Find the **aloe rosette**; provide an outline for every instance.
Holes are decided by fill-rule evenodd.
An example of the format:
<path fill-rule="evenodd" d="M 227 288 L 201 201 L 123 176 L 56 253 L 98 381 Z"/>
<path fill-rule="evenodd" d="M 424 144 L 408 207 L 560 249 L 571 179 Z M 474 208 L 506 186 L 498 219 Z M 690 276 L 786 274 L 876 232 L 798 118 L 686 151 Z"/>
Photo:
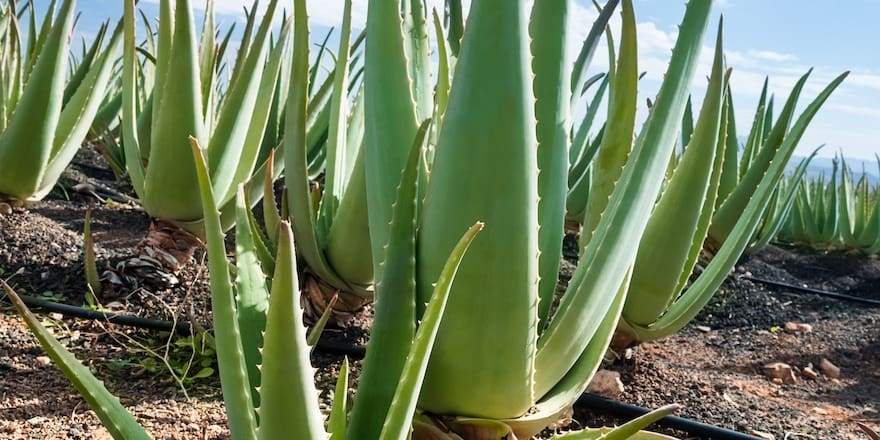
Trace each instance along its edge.
<path fill-rule="evenodd" d="M 871 185 L 865 173 L 857 180 L 843 157 L 839 156 L 834 159 L 830 178 L 824 175 L 791 182 L 797 191 L 794 204 L 783 226 L 779 232 L 779 239 L 820 247 L 836 248 L 873 254 L 880 252 L 880 203 L 877 198 L 880 191 L 877 185 Z M 878 169 L 880 169 L 880 158 L 878 158 Z"/>
<path fill-rule="evenodd" d="M 402 364 L 402 355 L 391 356 L 398 338 L 410 338 L 432 284 L 460 229 L 477 220 L 487 224 L 464 258 L 452 288 L 447 315 L 441 326 L 420 397 L 416 435 L 438 434 L 434 416 L 442 416 L 444 427 L 460 433 L 528 437 L 552 422 L 570 406 L 597 368 L 619 317 L 639 241 L 662 183 L 708 19 L 711 2 L 690 2 L 657 105 L 633 145 L 634 116 L 610 119 L 606 131 L 614 134 L 616 148 L 632 149 L 571 283 L 552 317 L 549 313 L 551 296 L 541 296 L 541 257 L 555 258 L 541 239 L 541 228 L 556 229 L 559 240 L 566 192 L 567 133 L 572 129 L 566 113 L 571 101 L 569 81 L 559 86 L 570 65 L 556 48 L 567 40 L 547 29 L 564 29 L 571 2 L 536 2 L 530 14 L 526 1 L 496 1 L 472 2 L 432 162 L 423 167 L 424 201 L 415 212 L 419 227 L 413 280 L 415 299 L 401 293 L 385 300 L 380 292 L 385 280 L 377 279 L 376 323 L 394 320 L 394 335 L 385 336 L 374 327 L 367 356 L 382 356 L 382 362 L 368 364 L 361 377 L 361 384 L 385 383 L 384 401 L 391 400 L 393 379 Z M 393 0 L 369 3 L 365 88 L 366 127 L 365 148 L 370 232 L 374 247 L 383 242 L 390 208 L 378 198 L 389 176 L 399 172 L 398 158 L 404 157 L 421 125 L 402 42 L 405 38 L 398 26 L 400 5 Z M 612 83 L 629 84 L 636 77 L 635 22 L 630 2 L 624 2 L 620 60 Z M 385 406 L 354 404 L 351 426 L 372 439 L 380 430 Z M 624 109 L 636 107 L 635 88 L 620 86 L 614 104 Z"/>
<path fill-rule="evenodd" d="M 69 40 L 74 21 L 75 0 L 64 0 L 59 6 L 55 0 L 51 2 L 41 25 L 37 28 L 33 3 L 26 3 L 22 18 L 28 14 L 30 23 L 27 48 L 23 48 L 16 2 L 4 2 L 0 7 L 0 107 L 0 199 L 13 200 L 19 203 L 40 200 L 49 193 L 84 140 L 98 109 L 112 75 L 112 70 L 122 38 L 121 26 L 113 31 L 106 46 L 102 47 L 107 31 L 106 25 L 102 27 L 93 43 L 72 74 L 68 75 Z"/>
<path fill-rule="evenodd" d="M 262 193 L 262 177 L 268 172 L 276 175 L 280 170 L 267 170 L 261 152 L 262 141 L 268 124 L 290 29 L 284 26 L 274 46 L 270 46 L 271 25 L 278 1 L 270 1 L 265 14 L 258 23 L 255 14 L 249 15 L 249 23 L 226 87 L 221 95 L 218 86 L 213 32 L 205 31 L 200 41 L 196 36 L 191 3 L 187 0 L 162 0 L 155 44 L 153 75 L 145 82 L 138 79 L 139 64 L 136 55 L 134 1 L 125 1 L 125 42 L 123 64 L 123 116 L 122 127 L 125 164 L 134 189 L 147 213 L 154 217 L 173 222 L 193 232 L 199 232 L 202 218 L 195 169 L 187 141 L 188 136 L 196 137 L 205 150 L 217 197 L 224 210 L 224 225 L 231 225 L 235 191 L 239 183 L 248 182 L 251 200 L 255 202 Z M 214 29 L 209 7 L 206 29 Z M 152 85 L 152 89 L 142 89 L 139 84 Z"/>

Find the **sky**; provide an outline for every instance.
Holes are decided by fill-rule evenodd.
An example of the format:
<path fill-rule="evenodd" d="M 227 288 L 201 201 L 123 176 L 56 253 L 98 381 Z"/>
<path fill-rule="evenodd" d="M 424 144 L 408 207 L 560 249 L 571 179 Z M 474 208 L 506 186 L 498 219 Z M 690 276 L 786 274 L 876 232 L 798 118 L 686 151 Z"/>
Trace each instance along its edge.
<path fill-rule="evenodd" d="M 724 18 L 724 49 L 728 65 L 733 68 L 731 84 L 740 136 L 746 136 L 764 79 L 769 76 L 770 91 L 776 95 L 778 110 L 797 79 L 810 68 L 814 68 L 799 102 L 799 112 L 835 77 L 846 70 L 852 72 L 820 110 L 799 144 L 797 154 L 805 155 L 820 145 L 827 144 L 819 155 L 830 156 L 841 150 L 847 158 L 872 159 L 880 150 L 880 26 L 876 23 L 880 13 L 880 0 L 848 0 L 842 3 L 816 0 L 716 0 L 709 32 L 701 58 L 701 67 L 693 88 L 695 103 L 701 101 L 710 66 L 714 32 L 722 13 Z M 655 95 L 666 67 L 684 9 L 683 0 L 633 0 L 638 25 L 640 70 L 647 72 L 640 84 L 640 103 Z M 103 20 L 121 17 L 123 3 L 118 0 L 79 0 L 77 7 L 83 14 L 77 28 L 79 34 L 88 38 Z M 320 39 L 331 26 L 340 26 L 343 0 L 307 0 L 314 40 Z M 597 14 L 589 1 L 575 0 L 576 7 L 570 18 L 571 34 L 569 47 L 573 57 Z M 216 0 L 219 23 L 228 25 L 243 18 L 242 7 L 251 4 L 253 0 Z M 354 0 L 353 21 L 356 27 L 363 27 L 366 19 L 366 0 Z M 600 48 L 594 59 L 593 68 L 597 73 L 608 67 L 604 49 Z M 148 16 L 157 16 L 156 0 L 141 0 L 141 7 Z M 427 0 L 429 7 L 437 7 L 442 12 L 442 0 Z M 619 26 L 619 14 L 615 15 L 612 26 Z M 281 6 L 293 2 L 281 0 Z M 39 5 L 49 0 L 37 0 Z"/>

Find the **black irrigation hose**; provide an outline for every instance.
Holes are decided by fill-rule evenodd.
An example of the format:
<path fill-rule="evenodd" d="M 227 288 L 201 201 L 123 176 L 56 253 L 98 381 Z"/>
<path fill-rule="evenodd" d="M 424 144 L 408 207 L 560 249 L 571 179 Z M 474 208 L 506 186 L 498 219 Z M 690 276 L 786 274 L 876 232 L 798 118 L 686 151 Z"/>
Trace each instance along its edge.
<path fill-rule="evenodd" d="M 67 316 L 90 320 L 103 321 L 126 326 L 157 331 L 169 332 L 182 336 L 188 336 L 192 334 L 192 327 L 190 323 L 182 320 L 176 322 L 152 319 L 106 311 L 98 311 L 72 305 L 55 302 L 40 298 L 26 295 L 19 295 L 22 300 L 28 307 L 40 309 L 47 312 L 58 313 Z M 319 339 L 316 348 L 322 352 L 330 354 L 346 355 L 352 359 L 363 359 L 365 355 L 365 347 L 323 339 Z M 0 301 L 9 302 L 6 296 L 2 295 Z M 211 326 L 199 324 L 203 329 L 209 329 Z"/>
<path fill-rule="evenodd" d="M 667 428 L 683 431 L 693 436 L 698 436 L 715 440 L 762 440 L 757 437 L 684 418 L 670 415 L 659 420 L 654 424 Z M 590 393 L 585 392 L 578 399 L 574 405 L 591 409 L 628 419 L 632 419 L 648 413 L 651 410 Z"/>
<path fill-rule="evenodd" d="M 880 305 L 880 300 L 860 297 L 834 292 L 804 287 L 782 282 L 764 279 L 747 275 L 743 275 L 738 278 L 745 280 L 801 292 L 810 293 L 826 297 L 855 302 L 873 305 Z"/>
<path fill-rule="evenodd" d="M 60 303 L 36 297 L 25 295 L 18 295 L 28 307 L 41 309 L 45 311 L 83 319 L 104 321 L 116 324 L 152 330 L 172 332 L 184 336 L 190 335 L 192 331 L 190 323 L 183 321 L 175 322 L 152 319 L 106 311 L 98 311 L 72 305 Z M 5 294 L 0 298 L 3 302 L 10 303 Z"/>

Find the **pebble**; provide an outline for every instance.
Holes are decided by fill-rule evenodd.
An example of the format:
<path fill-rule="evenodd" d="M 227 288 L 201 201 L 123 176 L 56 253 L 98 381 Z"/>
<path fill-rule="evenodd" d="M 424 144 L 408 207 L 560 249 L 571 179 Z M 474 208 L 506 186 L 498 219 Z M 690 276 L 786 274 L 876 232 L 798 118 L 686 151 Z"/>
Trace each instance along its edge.
<path fill-rule="evenodd" d="M 819 407 L 813 407 L 812 410 L 815 413 L 821 415 L 828 415 L 828 411 L 823 408 Z"/>
<path fill-rule="evenodd" d="M 763 367 L 763 371 L 764 375 L 772 379 L 779 379 L 782 383 L 789 384 L 793 384 L 797 383 L 797 379 L 791 366 L 785 363 L 779 362 L 775 362 L 773 363 L 765 364 Z"/>
<path fill-rule="evenodd" d="M 592 393 L 611 398 L 616 398 L 624 392 L 624 386 L 620 378 L 620 373 L 602 369 L 598 371 L 594 376 L 587 388 L 587 391 Z"/>
<path fill-rule="evenodd" d="M 705 333 L 711 332 L 712 329 L 709 327 L 700 325 L 695 327 L 698 331 Z"/>
<path fill-rule="evenodd" d="M 814 369 L 812 364 L 810 364 L 801 371 L 801 375 L 805 378 L 814 380 L 818 378 L 818 374 Z"/>
<path fill-rule="evenodd" d="M 47 366 L 51 364 L 51 359 L 47 356 L 39 356 L 35 358 L 36 362 L 41 366 Z"/>
<path fill-rule="evenodd" d="M 786 322 L 784 326 L 785 331 L 791 333 L 807 333 L 812 332 L 812 325 L 804 323 Z"/>
<path fill-rule="evenodd" d="M 8 215 L 12 213 L 12 206 L 7 203 L 0 203 L 0 215 Z"/>
<path fill-rule="evenodd" d="M 830 377 L 835 379 L 840 377 L 841 373 L 839 367 L 836 366 L 826 358 L 824 358 L 820 361 L 819 366 L 820 370 L 826 375 Z"/>
<path fill-rule="evenodd" d="M 28 421 L 26 422 L 32 426 L 39 426 L 41 425 L 47 420 L 46 417 L 38 416 L 26 420 Z"/>

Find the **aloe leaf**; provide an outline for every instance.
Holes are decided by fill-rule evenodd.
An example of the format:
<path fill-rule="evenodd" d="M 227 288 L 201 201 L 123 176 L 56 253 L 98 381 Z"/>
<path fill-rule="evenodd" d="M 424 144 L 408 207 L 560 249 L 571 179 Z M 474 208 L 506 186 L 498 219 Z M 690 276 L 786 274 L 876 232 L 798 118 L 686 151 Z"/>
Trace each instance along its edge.
<path fill-rule="evenodd" d="M 345 357 L 339 370 L 328 425 L 328 429 L 330 436 L 330 440 L 345 440 L 346 436 L 346 418 L 348 402 L 348 388 L 349 366 L 348 357 Z"/>
<path fill-rule="evenodd" d="M 39 319 L 29 310 L 16 293 L 4 280 L 0 279 L 0 283 L 17 310 L 48 354 L 58 367 L 73 384 L 114 438 L 119 439 L 147 439 L 151 438 L 128 411 L 121 405 L 120 401 L 107 390 L 101 381 L 94 377 L 90 370 L 79 361 L 52 336 L 42 325 Z"/>
<path fill-rule="evenodd" d="M 162 99 L 154 104 L 154 115 L 152 131 L 149 164 L 146 170 L 144 191 L 142 200 L 145 210 L 155 217 L 183 221 L 194 221 L 202 218 L 202 212 L 192 153 L 185 148 L 188 135 L 198 140 L 200 145 L 206 145 L 207 134 L 202 114 L 201 91 L 192 7 L 189 0 L 176 1 L 173 40 L 169 48 L 168 64 L 164 71 L 165 81 L 160 89 L 158 81 L 163 74 L 161 67 L 157 74 L 157 88 L 153 93 Z M 160 61 L 163 49 L 160 44 Z"/>
<path fill-rule="evenodd" d="M 307 264 L 323 280 L 340 288 L 348 285 L 329 266 L 323 253 L 324 243 L 319 242 L 317 232 L 317 221 L 310 197 L 311 192 L 306 161 L 307 144 L 306 139 L 307 109 L 308 105 L 307 84 L 303 81 L 292 81 L 287 99 L 285 142 L 286 155 L 285 160 L 285 177 L 288 190 L 288 202 L 291 209 L 291 224 L 296 234 L 298 250 Z M 296 0 L 294 4 L 294 41 L 292 74 L 294 78 L 306 78 L 308 69 L 308 56 L 309 34 L 307 17 L 305 13 L 306 4 L 304 0 Z"/>
<path fill-rule="evenodd" d="M 51 154 L 55 132 L 61 112 L 68 51 L 68 39 L 72 29 L 75 1 L 65 0 L 61 5 L 56 23 L 51 23 L 51 14 L 54 10 L 54 4 L 49 10 L 43 24 L 43 32 L 47 32 L 45 44 L 40 50 L 14 112 L 0 138 L 0 193 L 25 200 L 38 190 L 41 179 Z"/>
<path fill-rule="evenodd" d="M 28 40 L 28 55 L 26 72 L 29 76 L 35 70 L 35 66 L 39 61 L 39 56 L 47 46 L 53 44 L 48 42 L 54 26 L 55 26 L 62 20 L 58 18 L 53 18 L 57 7 L 57 0 L 51 0 L 38 31 L 35 21 L 36 17 L 36 8 L 32 1 L 30 4 L 31 12 L 30 32 Z M 64 10 L 63 2 L 60 10 Z"/>
<path fill-rule="evenodd" d="M 249 177 L 254 166 L 272 102 L 272 92 L 279 69 L 285 44 L 281 44 L 276 48 L 269 62 L 265 61 L 272 21 L 278 0 L 271 0 L 246 57 L 237 61 L 243 65 L 237 81 L 229 84 L 207 151 L 212 180 L 220 205 L 231 199 L 239 182 Z M 287 27 L 281 33 L 282 41 L 286 41 Z"/>
<path fill-rule="evenodd" d="M 375 273 L 380 274 L 377 256 L 383 255 L 383 247 L 388 241 L 388 224 L 391 219 L 391 206 L 394 201 L 399 175 L 404 166 L 409 149 L 418 127 L 405 50 L 405 39 L 401 25 L 400 0 L 379 0 L 369 2 L 367 13 L 367 31 L 370 35 L 366 42 L 364 88 L 365 98 L 365 173 L 370 236 Z"/>
<path fill-rule="evenodd" d="M 308 333 L 306 342 L 310 348 L 310 352 L 314 350 L 328 322 L 330 317 L 333 313 L 334 308 L 338 300 L 338 295 L 334 295 L 330 300 L 316 323 L 312 327 Z"/>
<path fill-rule="evenodd" d="M 737 138 L 736 122 L 732 95 L 729 83 L 726 92 L 725 110 L 726 144 L 724 151 L 724 160 L 722 166 L 723 167 L 718 192 L 713 210 L 718 208 L 721 204 L 728 196 L 732 192 L 739 180 L 738 162 L 737 160 L 739 152 L 739 142 Z"/>
<path fill-rule="evenodd" d="M 381 434 L 379 438 L 404 440 L 409 438 L 413 416 L 433 346 L 436 340 L 454 279 L 463 258 L 478 232 L 483 229 L 484 224 L 478 221 L 466 231 L 451 253 L 436 283 L 435 290 L 423 316 L 408 355 Z"/>
<path fill-rule="evenodd" d="M 349 432 L 350 438 L 378 438 L 395 394 L 416 330 L 416 299 L 414 290 L 416 281 L 416 215 L 419 160 L 431 121 L 424 121 L 413 142 L 406 166 L 401 174 L 397 199 L 394 205 L 392 222 L 389 226 L 389 241 L 379 267 L 383 270 L 382 281 L 375 284 L 375 318 L 367 348 L 367 354 L 359 382 L 358 397 L 354 405 Z"/>
<path fill-rule="evenodd" d="M 764 125 L 766 121 L 772 123 L 767 116 L 767 99 L 769 78 L 765 77 L 761 93 L 748 137 L 742 153 L 742 157 L 738 164 L 739 170 L 738 172 L 737 183 L 742 179 L 749 167 L 757 151 L 764 140 Z"/>
<path fill-rule="evenodd" d="M 613 193 L 607 209 L 586 249 L 559 308 L 539 341 L 536 363 L 536 394 L 543 395 L 565 375 L 583 351 L 595 331 L 601 317 L 607 313 L 613 302 L 614 294 L 625 281 L 627 270 L 636 257 L 637 241 L 643 233 L 664 177 L 668 158 L 671 154 L 684 107 L 707 25 L 712 2 L 692 2 L 688 3 L 670 64 L 656 101 L 638 138 L 633 152 Z M 624 2 L 624 35 L 633 34 L 635 25 L 630 2 Z M 598 297 L 595 308 L 585 307 Z"/>
<path fill-rule="evenodd" d="M 256 255 L 263 270 L 263 273 L 268 274 L 274 273 L 275 255 L 277 251 L 277 247 L 269 241 L 262 231 L 251 208 L 255 205 L 251 201 L 244 184 L 240 184 L 242 190 L 243 198 L 242 206 L 244 215 L 240 220 L 236 212 L 236 224 L 241 220 L 247 221 L 253 237 L 253 247 Z M 238 204 L 236 201 L 236 210 L 238 210 Z M 221 212 L 221 225 L 223 219 Z"/>
<path fill-rule="evenodd" d="M 241 334 L 242 349 L 254 407 L 259 407 L 261 397 L 257 391 L 260 384 L 260 371 L 258 367 L 260 363 L 268 302 L 267 282 L 256 249 L 256 238 L 248 218 L 249 206 L 246 202 L 243 188 L 239 187 L 236 206 L 237 217 L 236 224 L 236 277 L 234 284 L 236 297 L 238 326 Z"/>
<path fill-rule="evenodd" d="M 196 138 L 190 137 L 190 141 L 204 214 L 210 279 L 212 311 L 218 366 L 231 437 L 249 439 L 254 438 L 256 425 L 246 363 L 246 356 L 243 350 L 242 337 L 239 326 L 238 314 L 225 248 L 224 238 L 217 206 L 213 193 L 205 158 Z"/>
<path fill-rule="evenodd" d="M 372 283 L 374 277 L 372 253 L 370 241 L 364 159 L 364 148 L 358 148 L 358 152 L 350 178 L 329 232 L 326 255 L 332 269 L 352 286 L 366 286 Z"/>
<path fill-rule="evenodd" d="M 444 21 L 448 30 L 447 33 L 447 38 L 452 56 L 457 58 L 459 55 L 462 37 L 464 33 L 464 24 L 462 3 L 461 0 L 445 0 L 446 7 L 445 12 Z"/>
<path fill-rule="evenodd" d="M 623 319 L 647 326 L 665 312 L 667 306 L 676 298 L 692 270 L 704 240 L 711 218 L 721 170 L 725 142 L 723 138 L 719 141 L 727 76 L 724 71 L 722 32 L 719 24 L 710 81 L 695 131 L 688 138 L 688 144 L 672 177 L 668 182 L 650 218 L 640 243 Z"/>
<path fill-rule="evenodd" d="M 612 428 L 596 428 L 554 436 L 553 440 L 624 440 L 628 439 L 633 440 L 670 440 L 675 438 L 655 433 L 640 431 L 651 424 L 675 412 L 680 406 L 673 404 L 661 407 L 628 422 L 618 427 Z"/>
<path fill-rule="evenodd" d="M 450 50 L 447 42 L 444 36 L 444 31 L 437 10 L 432 10 L 435 34 L 435 39 L 437 43 L 438 69 L 436 90 L 434 94 L 434 134 L 430 143 L 432 145 L 436 145 L 438 135 L 442 126 L 442 121 L 448 102 L 449 91 L 451 86 Z"/>
<path fill-rule="evenodd" d="M 581 47 L 580 51 L 575 61 L 572 69 L 571 84 L 571 103 L 572 113 L 574 113 L 574 108 L 579 97 L 579 93 L 587 77 L 587 73 L 600 38 L 605 31 L 608 23 L 619 1 L 620 0 L 610 0 L 601 9 Z"/>
<path fill-rule="evenodd" d="M 461 232 L 476 221 L 484 221 L 487 226 L 465 256 L 459 270 L 426 376 L 419 406 L 431 412 L 461 414 L 497 419 L 524 413 L 534 400 L 529 385 L 533 378 L 537 320 L 538 244 L 537 144 L 527 28 L 528 8 L 524 1 L 488 0 L 472 3 L 469 18 L 430 177 L 419 230 L 417 266 L 418 304 L 425 304 L 432 292 L 431 280 L 437 279 Z M 515 387 L 504 387 L 499 384 L 522 384 Z"/>
<path fill-rule="evenodd" d="M 208 128 L 213 126 L 212 118 L 214 113 L 212 99 L 214 94 L 213 89 L 216 80 L 215 69 L 216 64 L 215 19 L 215 0 L 206 0 L 204 18 L 199 45 L 199 62 L 200 80 L 202 95 L 202 111 L 206 119 L 205 124 Z"/>
<path fill-rule="evenodd" d="M 426 5 L 423 0 L 401 0 L 403 9 L 403 24 L 405 48 L 408 63 L 411 91 L 415 104 L 415 112 L 416 120 L 420 121 L 430 118 L 433 113 L 434 104 L 433 100 L 434 90 L 434 84 L 431 71 L 431 49 L 428 33 Z"/>
<path fill-rule="evenodd" d="M 326 437 L 323 424 L 323 416 L 318 406 L 317 392 L 314 382 L 314 371 L 310 362 L 305 328 L 302 319 L 302 310 L 298 303 L 298 283 L 292 231 L 287 223 L 283 221 L 280 231 L 276 270 L 273 278 L 262 356 L 260 395 L 261 405 L 258 410 L 260 419 L 258 438 L 267 440 L 284 438 L 315 439 Z"/>
<path fill-rule="evenodd" d="M 716 291 L 746 247 L 784 171 L 786 161 L 774 161 L 760 182 L 726 241 L 700 275 L 683 294 L 669 308 L 666 314 L 646 328 L 641 328 L 636 331 L 642 340 L 652 340 L 671 334 L 680 329 L 695 317 Z M 846 76 L 846 72 L 825 88 L 814 101 L 810 103 L 794 124 L 790 135 L 785 138 L 780 149 L 789 149 L 800 140 L 801 135 L 825 100 Z"/>
<path fill-rule="evenodd" d="M 569 31 L 567 26 L 570 4 L 568 0 L 536 2 L 532 8 L 529 30 L 531 36 L 532 66 L 534 73 L 535 114 L 537 121 L 536 133 L 538 142 L 537 155 L 538 173 L 538 202 L 539 246 L 540 250 L 538 273 L 539 277 L 538 296 L 539 328 L 544 326 L 553 301 L 558 273 L 564 233 L 564 219 L 567 188 L 567 154 L 572 123 L 570 114 L 571 72 L 566 55 Z"/>
<path fill-rule="evenodd" d="M 131 181 L 132 186 L 139 198 L 143 197 L 144 191 L 145 171 L 141 154 L 141 142 L 143 138 L 149 144 L 149 139 L 140 137 L 137 125 L 137 79 L 135 49 L 136 45 L 135 34 L 135 0 L 125 0 L 124 7 L 124 44 L 122 86 L 123 91 L 122 124 L 123 144 L 125 159 L 125 165 Z"/>
<path fill-rule="evenodd" d="M 348 157 L 346 150 L 347 144 L 345 136 L 347 134 L 346 125 L 347 110 L 348 106 L 347 86 L 349 71 L 349 42 L 351 31 L 351 0 L 345 0 L 339 50 L 334 75 L 330 111 L 328 139 L 326 144 L 327 154 L 327 166 L 325 172 L 325 184 L 320 211 L 318 218 L 318 225 L 328 234 L 334 217 L 345 190 L 345 170 L 349 168 L 345 162 Z"/>
<path fill-rule="evenodd" d="M 790 217 L 790 213 L 796 199 L 797 191 L 811 161 L 822 147 L 816 149 L 806 158 L 801 161 L 796 169 L 788 179 L 788 185 L 779 196 L 781 206 L 775 218 L 765 220 L 769 222 L 762 230 L 761 234 L 751 243 L 745 254 L 751 254 L 765 247 L 774 238 L 778 236 L 786 221 Z"/>
<path fill-rule="evenodd" d="M 593 97 L 589 103 L 584 117 L 579 124 L 569 152 L 569 161 L 574 170 L 575 165 L 580 162 L 591 141 L 589 137 L 593 122 L 600 106 L 601 101 L 605 96 L 605 92 L 608 86 L 610 77 L 609 75 L 603 75 L 597 90 Z M 601 134 L 597 132 L 596 137 L 601 138 Z M 581 165 L 580 170 L 585 169 Z M 571 175 L 569 181 L 571 184 Z"/>
<path fill-rule="evenodd" d="M 249 179 L 255 174 L 255 168 L 265 160 L 260 158 L 262 142 L 266 132 L 266 128 L 270 123 L 272 109 L 279 105 L 273 101 L 280 98 L 273 91 L 281 73 L 281 64 L 286 61 L 287 50 L 291 33 L 291 22 L 287 22 L 283 27 L 279 36 L 280 41 L 270 53 L 268 61 L 262 66 L 263 74 L 258 93 L 258 97 L 253 109 L 253 113 L 247 126 L 247 131 L 240 154 L 236 163 L 235 173 L 232 177 L 232 183 L 236 185 Z M 255 202 L 261 198 L 250 194 L 249 199 Z"/>
<path fill-rule="evenodd" d="M 101 102 L 113 73 L 113 67 L 119 47 L 122 42 L 122 23 L 120 22 L 113 34 L 108 46 L 95 62 L 81 82 L 81 86 L 72 95 L 66 107 L 61 112 L 55 133 L 52 152 L 41 180 L 39 188 L 33 198 L 40 199 L 51 190 L 67 166 L 73 158 L 92 125 L 92 121 L 100 107 Z"/>
<path fill-rule="evenodd" d="M 63 102 L 61 107 L 65 107 L 74 93 L 79 88 L 90 69 L 101 47 L 108 28 L 108 23 L 106 22 L 101 24 L 91 44 L 88 49 L 84 51 L 83 55 L 75 69 L 74 73 L 69 78 L 65 87 Z"/>
<path fill-rule="evenodd" d="M 615 61 L 614 47 L 610 32 L 607 33 L 608 39 L 610 89 L 608 103 L 608 119 L 616 122 L 606 126 L 596 159 L 591 164 L 593 174 L 583 227 L 579 242 L 580 248 L 585 247 L 597 226 L 609 202 L 609 198 L 617 183 L 633 147 L 637 94 L 638 75 L 637 44 L 634 37 L 635 31 L 625 28 L 622 32 L 619 59 Z"/>
<path fill-rule="evenodd" d="M 717 210 L 708 234 L 716 244 L 724 243 L 734 224 L 738 219 L 748 201 L 770 166 L 771 162 L 780 161 L 787 163 L 797 146 L 797 142 L 789 142 L 790 138 L 800 140 L 806 127 L 802 126 L 798 132 L 796 126 L 789 131 L 789 125 L 794 113 L 796 103 L 810 72 L 806 72 L 799 80 L 786 103 L 777 122 L 769 133 L 766 140 L 761 149 L 757 152 L 748 169 L 737 187 Z M 811 119 L 831 93 L 843 80 L 848 74 L 848 72 L 837 77 L 813 101 L 808 108 L 815 108 L 809 118 Z M 818 103 L 817 107 L 812 105 Z"/>

